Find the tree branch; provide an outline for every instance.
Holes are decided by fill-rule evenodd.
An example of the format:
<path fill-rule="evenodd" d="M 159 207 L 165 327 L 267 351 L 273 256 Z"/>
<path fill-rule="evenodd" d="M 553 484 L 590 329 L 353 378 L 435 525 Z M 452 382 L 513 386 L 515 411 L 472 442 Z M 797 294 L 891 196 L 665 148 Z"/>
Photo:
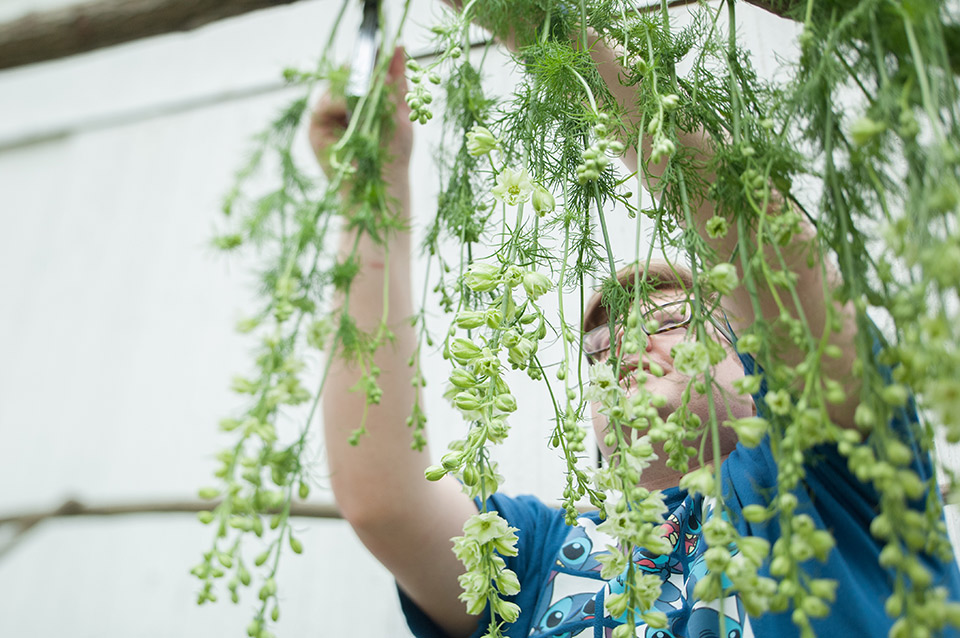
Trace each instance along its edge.
<path fill-rule="evenodd" d="M 178 31 L 189 31 L 218 20 L 265 8 L 292 3 L 296 0 L 96 0 L 86 3 L 48 11 L 31 13 L 23 17 L 0 25 L 0 69 L 9 68 L 61 58 L 147 37 Z"/>

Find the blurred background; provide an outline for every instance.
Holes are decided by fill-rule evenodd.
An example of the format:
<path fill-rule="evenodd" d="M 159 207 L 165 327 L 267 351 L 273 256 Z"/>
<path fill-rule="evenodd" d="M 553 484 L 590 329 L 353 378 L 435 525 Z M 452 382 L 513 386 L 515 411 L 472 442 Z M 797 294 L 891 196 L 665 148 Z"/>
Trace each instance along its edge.
<path fill-rule="evenodd" d="M 232 375 L 250 370 L 253 343 L 234 332 L 233 325 L 253 307 L 255 256 L 225 258 L 209 247 L 219 221 L 221 201 L 255 134 L 302 89 L 287 89 L 280 76 L 284 67 L 312 68 L 328 36 L 340 0 L 190 2 L 100 0 L 84 5 L 82 15 L 69 0 L 4 0 L 0 10 L 0 362 L 0 636 L 144 637 L 241 636 L 255 609 L 255 592 L 243 591 L 240 604 L 195 605 L 197 582 L 188 572 L 212 541 L 212 531 L 195 520 L 196 488 L 211 483 L 215 453 L 231 442 L 216 426 L 242 404 L 228 389 Z M 278 636 L 408 636 L 391 579 L 337 518 L 300 517 L 293 522 L 306 551 L 284 557 L 279 575 L 282 617 L 276 628 Z M 535 493 L 552 503 L 562 491 L 561 460 L 547 448 L 551 413 L 525 404 L 513 419 L 513 437 L 498 454 L 508 493 Z M 762 73 L 773 73 L 776 54 L 788 54 L 795 28 L 749 7 L 740 29 Z M 439 182 L 431 161 L 440 142 L 439 123 L 417 128 L 412 171 L 415 219 L 431 217 Z M 429 380 L 425 400 L 435 456 L 463 427 L 442 398 L 445 363 L 431 351 L 424 364 Z M 425 61 L 432 55 L 428 30 L 441 10 L 430 0 L 415 0 L 404 38 L 408 53 Z M 308 503 L 318 511 L 334 511 L 325 476 L 320 422 L 312 424 L 312 455 L 317 483 Z M 516 81 L 501 50 L 492 48 L 484 67 L 491 92 L 506 93 Z M 339 60 L 348 61 L 362 10 L 359 0 L 352 3 L 336 41 Z M 304 130 L 297 153 L 307 167 L 313 162 Z M 623 215 L 616 236 L 633 238 L 632 226 Z M 478 30 L 473 55 L 484 55 L 486 35 Z M 422 291 L 425 267 L 417 264 L 414 286 Z M 100 43 L 127 41 L 80 53 L 99 38 Z M 395 20 L 401 7 L 391 0 L 386 11 Z M 446 319 L 438 313 L 430 319 L 440 332 Z"/>

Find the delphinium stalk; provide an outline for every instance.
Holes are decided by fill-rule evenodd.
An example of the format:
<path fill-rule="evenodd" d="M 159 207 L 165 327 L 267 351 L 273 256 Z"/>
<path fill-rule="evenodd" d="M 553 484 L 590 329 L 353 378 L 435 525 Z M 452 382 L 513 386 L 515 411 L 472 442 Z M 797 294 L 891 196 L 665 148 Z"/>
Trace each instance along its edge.
<path fill-rule="evenodd" d="M 819 123 L 809 128 L 808 141 L 826 157 L 823 175 L 822 226 L 845 279 L 844 293 L 856 310 L 858 326 L 856 373 L 862 386 L 855 418 L 866 445 L 840 447 L 848 456 L 851 470 L 860 480 L 872 482 L 880 496 L 880 511 L 870 531 L 885 544 L 880 563 L 896 573 L 896 589 L 886 604 L 887 613 L 898 618 L 890 635 L 928 635 L 958 621 L 957 605 L 944 602 L 945 592 L 932 587 L 923 553 L 948 561 L 951 554 L 941 519 L 942 504 L 930 466 L 912 464 L 915 453 L 932 454 L 934 421 L 921 426 L 904 418 L 914 401 L 945 429 L 947 440 L 957 440 L 956 411 L 958 361 L 956 320 L 958 270 L 957 235 L 958 187 L 957 71 L 949 53 L 957 47 L 945 34 L 956 28 L 944 3 L 863 2 L 839 15 L 830 6 L 810 3 L 805 11 L 801 71 L 794 89 L 796 118 Z M 871 307 L 885 310 L 895 328 L 880 335 L 867 313 Z M 855 117 L 845 117 L 836 102 L 856 103 Z M 879 246 L 881 236 L 885 252 L 878 260 L 870 256 Z M 906 433 L 889 426 L 894 416 L 898 416 Z"/>
<path fill-rule="evenodd" d="M 322 187 L 296 164 L 292 148 L 307 109 L 309 93 L 318 81 L 328 81 L 332 92 L 342 94 L 346 73 L 332 65 L 332 36 L 315 71 L 287 70 L 284 75 L 291 84 L 304 87 L 303 92 L 259 137 L 250 161 L 240 170 L 223 206 L 229 230 L 214 239 L 217 247 L 231 252 L 250 246 L 266 257 L 267 266 L 262 275 L 262 306 L 255 315 L 242 321 L 237 330 L 259 337 L 256 377 L 235 377 L 232 389 L 251 398 L 242 414 L 221 420 L 221 429 L 236 437 L 236 443 L 218 455 L 221 466 L 215 473 L 221 485 L 201 489 L 201 497 L 221 500 L 199 518 L 216 529 L 213 546 L 192 571 L 203 583 L 198 603 L 216 601 L 215 581 L 233 572 L 226 585 L 233 603 L 240 602 L 239 588 L 257 585 L 260 605 L 246 632 L 253 638 L 269 638 L 269 622 L 279 620 L 278 570 L 285 545 L 298 554 L 304 550 L 289 521 L 293 497 L 307 498 L 310 490 L 309 463 L 304 457 L 310 423 L 314 419 L 331 360 L 336 355 L 358 363 L 365 372 L 359 388 L 368 406 L 380 398 L 371 354 L 390 337 L 383 316 L 371 334 L 359 331 L 349 313 L 349 287 L 359 268 L 355 248 L 364 235 L 381 243 L 400 227 L 379 171 L 387 151 L 378 142 L 385 132 L 391 102 L 384 85 L 389 57 L 382 57 L 374 72 L 370 92 L 355 106 L 348 130 L 327 160 L 332 167 L 329 181 Z M 250 183 L 268 161 L 279 166 L 280 182 L 271 190 L 249 201 Z M 313 352 L 327 350 L 327 366 L 321 371 L 315 392 L 304 387 L 302 373 Z M 353 250 L 339 261 L 331 258 L 330 240 L 339 218 L 340 232 L 353 235 Z M 341 308 L 330 308 L 325 294 L 331 287 L 344 294 Z M 263 538 L 251 561 L 248 534 Z M 348 2 L 344 2 L 330 33 L 335 34 Z M 291 442 L 285 434 L 292 425 L 297 432 Z M 353 437 L 358 440 L 364 432 L 362 421 Z M 407 2 L 399 25 L 406 19 Z M 292 409 L 308 402 L 308 409 Z"/>
<path fill-rule="evenodd" d="M 960 440 L 960 355 L 956 317 L 960 287 L 960 160 L 956 28 L 942 3 L 883 0 L 775 2 L 770 6 L 804 21 L 795 80 L 778 86 L 759 80 L 736 36 L 737 9 L 733 2 L 700 6 L 688 27 L 673 29 L 666 2 L 648 12 L 618 1 L 473 0 L 435 28 L 440 53 L 431 64 L 409 63 L 411 118 L 424 124 L 432 118 L 433 89 L 445 72 L 445 154 L 438 212 L 426 235 L 442 305 L 454 318 L 441 347 L 453 365 L 448 396 L 468 425 L 427 478 L 453 473 L 482 505 L 453 546 L 465 565 L 462 597 L 470 613 L 492 612 L 486 635 L 497 637 L 521 611 L 507 600 L 520 586 L 503 559 L 516 554 L 516 532 L 485 503 L 502 482 L 487 446 L 504 441 L 516 402 L 506 371 L 516 368 L 543 382 L 557 421 L 550 440 L 568 462 L 563 505 L 572 524 L 578 500 L 588 496 L 607 519 L 600 527 L 620 543 L 602 558 L 604 577 L 617 581 L 606 601 L 618 638 L 632 635 L 641 622 L 660 628 L 667 618 L 652 606 L 660 594 L 660 578 L 634 568 L 634 548 L 669 552 L 658 530 L 666 509 L 659 493 L 638 486 L 657 442 L 664 445 L 667 467 L 686 473 L 680 487 L 703 496 L 714 514 L 704 525 L 708 574 L 698 582 L 696 596 L 708 602 L 737 592 L 749 616 L 789 609 L 803 636 L 812 636 L 811 621 L 829 614 L 835 584 L 810 577 L 802 566 L 812 558 L 826 560 L 835 540 L 796 507 L 809 456 L 819 444 L 835 444 L 857 478 L 876 487 L 882 509 L 870 530 L 887 544 L 879 560 L 898 580 L 886 611 L 897 618 L 892 636 L 926 635 L 960 619 L 960 610 L 930 585 L 923 553 L 949 560 L 940 499 L 929 467 L 912 468 L 914 455 L 931 451 L 935 427 L 904 418 L 912 400 L 943 425 L 949 441 Z M 308 490 L 302 456 L 306 427 L 291 446 L 277 449 L 275 427 L 282 406 L 319 398 L 299 385 L 301 341 L 349 356 L 368 372 L 358 389 L 374 404 L 379 392 L 371 353 L 389 338 L 385 317 L 373 334 L 360 334 L 349 316 L 349 284 L 359 267 L 352 255 L 330 264 L 321 255 L 330 218 L 339 213 L 356 236 L 380 237 L 397 229 L 379 177 L 378 139 L 385 106 L 382 65 L 373 90 L 335 153 L 335 177 L 320 198 L 281 151 L 283 187 L 261 200 L 237 231 L 217 239 L 222 248 L 275 240 L 281 257 L 265 278 L 269 302 L 248 327 L 264 334 L 261 379 L 238 382 L 238 389 L 253 395 L 255 408 L 224 425 L 243 434 L 237 446 L 222 454 L 224 486 L 204 493 L 225 498 L 204 520 L 219 522 L 218 541 L 196 572 L 205 582 L 200 601 L 213 599 L 212 581 L 235 565 L 231 592 L 251 581 L 236 541 L 225 541 L 229 527 L 262 533 L 261 511 L 270 510 L 280 535 L 255 562 L 269 566 L 251 636 L 263 635 L 267 609 L 276 610 L 276 572 L 280 539 L 299 548 L 286 523 L 294 484 Z M 693 278 L 682 292 L 692 311 L 689 335 L 672 353 L 675 368 L 690 377 L 675 411 L 661 419 L 665 399 L 645 388 L 646 371 L 635 370 L 629 394 L 623 384 L 622 357 L 642 352 L 653 324 L 640 325 L 657 289 L 646 273 L 655 250 L 681 249 Z M 721 425 L 731 426 L 745 446 L 757 446 L 767 435 L 779 475 L 768 505 L 749 505 L 742 514 L 750 524 L 778 523 L 777 543 L 741 535 L 726 518 L 719 442 Z M 753 358 L 760 369 L 733 384 L 740 395 L 757 395 L 765 378 L 767 389 L 761 415 L 718 422 L 736 398 L 719 391 L 713 368 L 727 356 L 709 324 L 722 320 L 725 296 L 746 298 L 757 320 L 737 339 L 736 350 Z M 582 313 L 586 277 L 600 278 L 611 339 L 622 322 L 622 346 L 585 378 L 576 331 L 562 300 L 565 291 L 578 289 Z M 473 19 L 514 43 L 523 81 L 499 106 L 484 95 L 480 68 L 470 62 L 467 26 Z M 589 53 L 594 36 L 618 51 L 625 84 L 636 88 L 633 125 L 627 121 Z M 611 458 L 592 478 L 580 465 L 589 400 L 610 423 L 604 439 Z M 637 181 L 656 195 L 653 207 L 633 206 L 612 161 L 627 144 L 641 157 Z M 613 255 L 607 219 L 615 201 L 637 215 L 638 239 L 633 256 Z M 857 321 L 855 386 L 830 375 L 831 362 L 844 354 L 837 342 L 850 315 Z M 822 274 L 825 316 L 806 317 L 795 270 L 805 266 Z M 323 283 L 332 283 L 348 301 L 335 314 L 314 316 Z M 554 387 L 539 348 L 551 332 L 564 344 Z M 303 100 L 276 124 L 285 146 L 307 102 Z M 853 429 L 833 423 L 832 413 L 858 400 Z M 800 176 L 814 176 L 822 198 L 792 191 Z M 642 264 L 627 287 L 617 280 L 617 261 Z M 882 308 L 894 326 L 882 336 L 866 311 Z M 560 299 L 559 317 L 549 317 L 539 302 L 553 288 Z M 857 91 L 863 115 L 847 118 L 839 104 Z M 897 414 L 917 441 L 914 450 L 889 423 Z M 413 446 L 422 446 L 423 412 L 415 404 Z M 430 343 L 423 308 L 417 316 L 421 349 Z M 689 408 L 694 395 L 706 395 L 706 419 Z M 836 258 L 843 282 L 829 281 L 827 261 Z M 640 224 L 650 224 L 650 243 L 641 255 Z M 334 197 L 348 181 L 354 188 L 342 207 Z M 267 467 L 276 486 L 263 489 L 259 476 Z M 676 65 L 690 55 L 693 69 L 681 77 Z M 872 259 L 880 235 L 889 259 Z M 716 211 L 706 222 L 698 217 L 706 201 Z M 451 240 L 459 250 L 451 260 L 441 247 Z M 804 162 L 804 153 L 823 158 L 822 164 Z M 415 356 L 414 383 L 423 383 Z M 765 561 L 774 580 L 759 575 Z"/>

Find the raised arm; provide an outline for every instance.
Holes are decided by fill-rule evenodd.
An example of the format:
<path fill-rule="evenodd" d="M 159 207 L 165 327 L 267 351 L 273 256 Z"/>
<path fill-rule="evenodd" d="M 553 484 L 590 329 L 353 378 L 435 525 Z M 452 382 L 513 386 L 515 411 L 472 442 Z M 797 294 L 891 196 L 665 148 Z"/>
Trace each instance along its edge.
<path fill-rule="evenodd" d="M 840 320 L 831 332 L 829 342 L 839 348 L 842 354 L 837 360 L 831 362 L 829 377 L 843 385 L 847 397 L 845 402 L 828 406 L 831 420 L 843 427 L 854 427 L 853 415 L 859 400 L 859 381 L 853 378 L 852 369 L 856 353 L 854 338 L 857 330 L 854 310 L 851 303 L 844 305 L 828 301 L 826 291 L 840 286 L 840 276 L 830 263 L 807 262 L 812 242 L 816 241 L 816 232 L 813 226 L 803 217 L 800 231 L 787 246 L 779 247 L 786 269 L 797 275 L 796 286 L 797 299 L 803 300 L 800 307 L 814 337 L 819 339 L 828 329 L 830 302 Z M 592 56 L 613 97 L 624 110 L 628 123 L 638 127 L 639 121 L 634 87 L 624 86 L 620 80 L 624 75 L 620 55 L 593 34 L 589 40 Z M 705 238 L 715 251 L 719 261 L 730 261 L 740 239 L 735 226 L 723 238 L 709 239 L 705 224 L 716 214 L 716 203 L 705 197 L 693 211 L 693 218 L 700 236 Z M 744 334 L 758 318 L 748 291 L 742 284 L 725 298 L 724 307 L 735 333 Z M 702 131 L 679 132 L 680 144 L 696 150 L 699 156 L 697 164 L 707 167 L 713 153 L 711 139 Z M 762 318 L 773 323 L 780 315 L 780 309 L 771 290 L 761 286 L 757 291 Z M 804 359 L 805 350 L 785 345 L 778 353 L 787 364 L 796 365 Z M 658 164 L 651 162 L 647 165 L 648 186 L 653 190 L 665 167 L 666 159 Z M 639 159 L 635 144 L 629 145 L 623 159 L 629 170 L 638 170 Z M 797 309 L 786 289 L 779 289 L 781 300 L 792 315 L 797 317 Z M 705 168 L 700 177 L 708 184 L 716 182 L 716 177 Z M 650 159 L 651 151 L 649 136 L 644 136 L 643 156 Z M 771 248 L 765 253 L 766 263 L 776 264 L 779 260 Z M 741 282 L 744 275 L 741 262 L 738 258 L 735 262 Z M 782 201 L 775 192 L 772 208 L 781 207 Z"/>
<path fill-rule="evenodd" d="M 839 319 L 830 332 L 829 342 L 840 349 L 841 356 L 829 364 L 828 376 L 842 385 L 846 393 L 846 402 L 830 405 L 828 411 L 832 420 L 843 427 L 854 427 L 853 415 L 859 400 L 859 382 L 851 372 L 856 355 L 855 336 L 857 328 L 852 304 L 843 305 L 828 301 L 828 291 L 840 285 L 840 276 L 830 263 L 808 263 L 811 242 L 816 241 L 816 230 L 803 218 L 800 231 L 789 245 L 780 247 L 785 267 L 796 275 L 796 295 L 802 302 L 800 307 L 814 337 L 818 339 L 828 330 L 830 310 L 834 310 Z M 622 110 L 626 123 L 636 130 L 640 123 L 635 86 L 627 86 L 621 81 L 626 75 L 622 66 L 622 54 L 591 31 L 588 35 L 587 44 L 591 55 L 612 96 Z M 716 203 L 705 197 L 693 211 L 694 222 L 701 236 L 707 238 L 719 261 L 731 261 L 740 238 L 734 226 L 723 238 L 709 239 L 705 230 L 707 221 L 716 214 Z M 736 334 L 743 334 L 754 324 L 758 317 L 747 288 L 741 285 L 724 299 L 724 308 Z M 712 142 L 703 131 L 678 131 L 681 145 L 698 152 L 700 165 L 707 167 L 713 152 Z M 781 315 L 780 308 L 772 291 L 765 287 L 758 287 L 759 315 L 772 323 Z M 799 364 L 806 355 L 805 350 L 791 345 L 787 338 L 777 354 L 789 365 Z M 645 175 L 647 187 L 654 192 L 668 160 L 664 159 L 658 164 L 649 161 Z M 627 150 L 622 159 L 629 170 L 636 171 L 640 162 L 634 140 L 623 140 Z M 778 293 L 786 309 L 795 317 L 799 312 L 786 289 L 778 289 Z M 651 156 L 650 137 L 644 136 L 644 144 L 640 151 L 646 161 Z M 512 33 L 499 34 L 505 45 L 515 51 L 516 46 Z M 717 180 L 705 167 L 700 176 L 709 185 Z M 768 263 L 776 264 L 780 261 L 771 249 L 765 255 Z M 742 282 L 744 274 L 740 260 L 736 258 L 735 263 Z M 448 4 L 459 7 L 460 1 L 444 0 Z M 774 208 L 781 206 L 775 195 Z M 763 2 L 754 2 L 768 10 Z M 574 34 L 574 46 L 580 45 Z"/>
<path fill-rule="evenodd" d="M 366 420 L 367 434 L 354 446 L 347 441 L 360 423 L 365 407 L 364 395 L 350 391 L 361 377 L 361 371 L 339 360 L 333 364 L 323 402 L 326 446 L 333 490 L 342 513 L 369 550 L 387 567 L 410 598 L 451 636 L 469 636 L 478 620 L 466 614 L 457 579 L 464 569 L 451 550 L 451 538 L 461 534 L 465 520 L 478 510 L 452 476 L 436 482 L 425 481 L 424 472 L 430 461 L 429 452 L 411 450 L 411 430 L 405 425 L 416 397 L 407 361 L 415 346 L 415 337 L 408 321 L 412 313 L 410 278 L 410 235 L 403 230 L 390 236 L 386 252 L 367 237 L 358 246 L 361 269 L 350 291 L 350 312 L 362 331 L 374 331 L 383 313 L 384 284 L 388 284 L 388 323 L 396 338 L 379 350 L 373 363 L 380 369 L 379 383 L 383 392 L 379 404 L 370 406 Z M 410 198 L 408 173 L 412 136 L 408 110 L 402 99 L 405 89 L 403 52 L 398 48 L 391 63 L 389 79 L 396 101 L 395 132 L 388 148 L 392 159 L 383 169 L 389 188 L 387 197 L 397 202 L 404 220 L 409 220 Z M 345 105 L 327 95 L 320 99 L 311 121 L 310 141 L 323 167 L 330 146 L 337 141 L 347 122 Z M 350 254 L 355 236 L 345 231 L 340 248 L 341 259 Z M 342 296 L 335 303 L 344 304 Z"/>

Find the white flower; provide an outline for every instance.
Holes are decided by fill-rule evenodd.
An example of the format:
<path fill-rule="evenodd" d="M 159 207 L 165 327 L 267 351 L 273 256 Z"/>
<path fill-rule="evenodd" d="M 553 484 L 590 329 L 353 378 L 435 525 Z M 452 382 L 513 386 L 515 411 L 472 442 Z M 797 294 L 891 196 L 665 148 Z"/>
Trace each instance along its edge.
<path fill-rule="evenodd" d="M 518 171 L 506 166 L 497 176 L 497 184 L 492 190 L 492 194 L 498 199 L 512 206 L 528 200 L 533 190 L 533 184 L 525 168 L 522 168 Z"/>

